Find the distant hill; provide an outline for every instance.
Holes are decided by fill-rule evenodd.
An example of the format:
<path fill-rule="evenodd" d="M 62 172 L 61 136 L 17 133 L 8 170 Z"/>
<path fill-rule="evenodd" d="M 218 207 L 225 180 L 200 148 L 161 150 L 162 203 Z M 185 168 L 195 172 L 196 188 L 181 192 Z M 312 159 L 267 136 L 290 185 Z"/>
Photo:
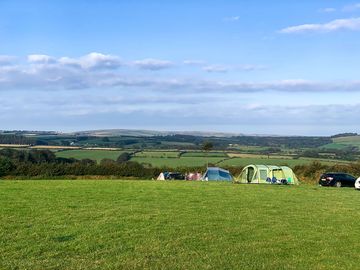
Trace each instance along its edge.
<path fill-rule="evenodd" d="M 158 136 L 181 135 L 187 135 L 205 137 L 224 137 L 241 136 L 244 134 L 238 133 L 214 132 L 190 131 L 165 131 L 143 130 L 119 129 L 108 129 L 104 130 L 96 130 L 82 131 L 71 133 L 71 135 L 84 136 L 105 136 L 109 137 L 116 136 L 136 136 L 143 137 Z"/>

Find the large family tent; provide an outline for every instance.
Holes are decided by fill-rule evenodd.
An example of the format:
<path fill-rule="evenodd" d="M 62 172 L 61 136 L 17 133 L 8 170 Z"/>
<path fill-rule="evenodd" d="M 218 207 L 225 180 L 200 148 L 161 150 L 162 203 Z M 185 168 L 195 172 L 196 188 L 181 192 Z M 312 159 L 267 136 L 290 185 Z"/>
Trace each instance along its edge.
<path fill-rule="evenodd" d="M 291 184 L 298 185 L 299 183 L 297 178 L 292 169 L 286 166 L 259 165 L 249 165 L 244 168 L 239 176 L 236 180 L 236 182 L 245 183 L 258 183 L 279 184 Z"/>
<path fill-rule="evenodd" d="M 221 168 L 215 167 L 208 167 L 206 172 L 205 173 L 202 178 L 202 180 L 207 181 L 232 181 L 233 178 L 229 171 L 225 170 Z"/>

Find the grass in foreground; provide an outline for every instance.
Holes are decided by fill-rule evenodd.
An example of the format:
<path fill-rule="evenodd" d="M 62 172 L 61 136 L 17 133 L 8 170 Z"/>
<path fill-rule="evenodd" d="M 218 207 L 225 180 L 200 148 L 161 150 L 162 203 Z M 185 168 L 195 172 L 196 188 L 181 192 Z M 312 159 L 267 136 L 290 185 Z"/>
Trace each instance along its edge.
<path fill-rule="evenodd" d="M 237 185 L 229 183 L 131 181 L 2 181 L 0 187 L 0 269 L 359 269 L 360 233 L 358 229 L 360 217 L 358 206 L 360 202 L 360 193 L 352 189 L 255 185 Z"/>

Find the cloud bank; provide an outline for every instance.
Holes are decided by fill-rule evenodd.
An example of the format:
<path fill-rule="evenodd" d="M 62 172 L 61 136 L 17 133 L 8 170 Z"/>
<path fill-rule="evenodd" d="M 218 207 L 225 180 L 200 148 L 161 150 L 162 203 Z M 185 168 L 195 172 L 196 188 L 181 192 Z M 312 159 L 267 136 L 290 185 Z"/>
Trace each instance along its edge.
<path fill-rule="evenodd" d="M 75 90 L 120 88 L 155 89 L 171 92 L 177 91 L 192 92 L 241 92 L 245 93 L 270 91 L 289 92 L 360 92 L 360 81 L 332 82 L 322 82 L 290 79 L 284 80 L 261 82 L 247 82 L 232 80 L 217 80 L 205 79 L 200 76 L 189 79 L 187 75 L 173 76 L 160 74 L 156 77 L 140 70 L 161 70 L 174 65 L 169 61 L 150 59 L 140 60 L 128 65 L 117 56 L 94 53 L 89 54 L 78 58 L 63 57 L 59 58 L 41 54 L 28 55 L 26 62 L 14 64 L 15 59 L 3 56 L 0 60 L 5 64 L 0 66 L 0 91 L 30 89 L 56 91 L 67 89 L 68 90 Z M 214 65 L 206 65 L 202 68 L 208 72 L 218 72 L 222 73 L 237 69 L 244 71 L 265 68 L 261 66 L 243 65 L 236 66 Z M 129 68 L 139 68 L 139 73 L 134 74 L 128 71 Z"/>

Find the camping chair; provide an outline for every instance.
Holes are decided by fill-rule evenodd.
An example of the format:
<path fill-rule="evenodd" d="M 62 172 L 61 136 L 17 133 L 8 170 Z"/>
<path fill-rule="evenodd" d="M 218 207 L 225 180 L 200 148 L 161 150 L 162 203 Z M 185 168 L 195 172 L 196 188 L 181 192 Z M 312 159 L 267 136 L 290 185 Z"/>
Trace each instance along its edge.
<path fill-rule="evenodd" d="M 271 181 L 272 184 L 276 184 L 277 182 L 277 178 L 274 176 Z"/>

